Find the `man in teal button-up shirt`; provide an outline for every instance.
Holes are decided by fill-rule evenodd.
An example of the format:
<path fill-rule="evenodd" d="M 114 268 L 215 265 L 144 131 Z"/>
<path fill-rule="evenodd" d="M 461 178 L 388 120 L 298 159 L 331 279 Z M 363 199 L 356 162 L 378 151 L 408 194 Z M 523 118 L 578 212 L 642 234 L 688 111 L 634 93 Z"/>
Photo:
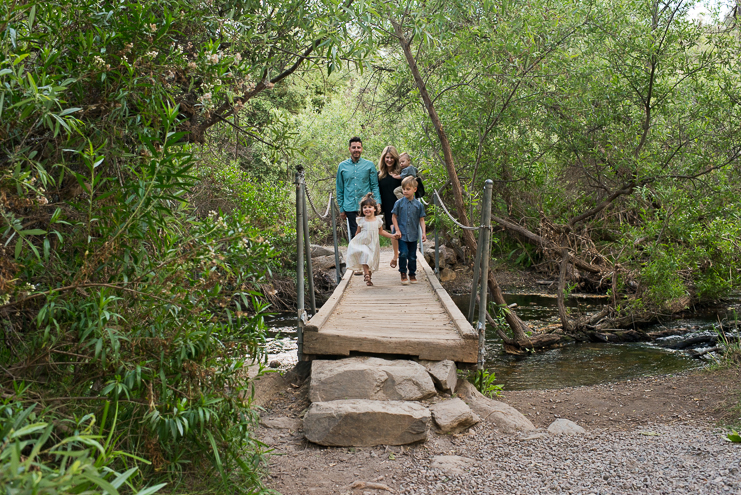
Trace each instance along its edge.
<path fill-rule="evenodd" d="M 374 197 L 379 204 L 381 199 L 378 184 L 378 177 L 376 167 L 371 161 L 361 158 L 362 150 L 362 140 L 358 137 L 352 137 L 349 142 L 349 149 L 351 158 L 339 163 L 336 179 L 336 194 L 342 220 L 348 219 L 350 230 L 349 234 L 351 238 L 355 235 L 357 228 L 356 216 L 360 201 L 367 193 L 372 192 Z"/>

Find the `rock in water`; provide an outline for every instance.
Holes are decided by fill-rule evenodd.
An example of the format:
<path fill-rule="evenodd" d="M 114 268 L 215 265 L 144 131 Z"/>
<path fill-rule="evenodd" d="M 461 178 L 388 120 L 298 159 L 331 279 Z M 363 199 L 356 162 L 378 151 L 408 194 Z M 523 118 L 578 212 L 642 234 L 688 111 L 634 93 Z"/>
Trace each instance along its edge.
<path fill-rule="evenodd" d="M 554 421 L 547 429 L 549 433 L 554 434 L 560 435 L 567 434 L 569 435 L 582 434 L 586 432 L 584 428 L 569 420 L 561 418 Z"/>
<path fill-rule="evenodd" d="M 456 390 L 456 394 L 464 400 L 470 407 L 473 411 L 481 417 L 483 421 L 487 421 L 495 423 L 497 427 L 506 432 L 525 431 L 535 430 L 535 426 L 527 418 L 514 408 L 504 403 L 490 399 L 481 394 L 469 381 L 460 381 Z"/>
<path fill-rule="evenodd" d="M 427 440 L 430 420 L 430 411 L 416 402 L 363 400 L 337 400 L 328 402 L 317 402 L 311 405 L 304 417 L 303 425 L 305 437 L 311 442 L 326 446 L 355 446 L 402 445 Z"/>
<path fill-rule="evenodd" d="M 456 389 L 457 381 L 457 369 L 455 363 L 449 360 L 442 361 L 419 361 L 428 371 L 436 385 L 444 392 L 451 392 Z"/>
<path fill-rule="evenodd" d="M 457 433 L 463 431 L 479 422 L 480 418 L 475 414 L 463 400 L 456 398 L 451 400 L 447 400 L 433 405 L 429 408 L 435 422 L 443 433 Z"/>
<path fill-rule="evenodd" d="M 436 395 L 435 386 L 426 369 L 416 362 L 404 360 L 388 360 L 370 357 L 355 357 L 336 361 L 315 360 L 312 364 L 311 380 L 309 396 L 311 402 L 321 402 L 348 399 L 391 400 L 419 400 Z"/>

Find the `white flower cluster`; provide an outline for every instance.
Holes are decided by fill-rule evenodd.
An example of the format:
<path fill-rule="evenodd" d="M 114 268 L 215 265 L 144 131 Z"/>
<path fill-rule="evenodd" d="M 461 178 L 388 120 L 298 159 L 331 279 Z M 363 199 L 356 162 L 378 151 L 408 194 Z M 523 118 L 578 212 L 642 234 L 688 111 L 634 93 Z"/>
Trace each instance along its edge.
<path fill-rule="evenodd" d="M 96 68 L 101 69 L 106 66 L 105 65 L 105 61 L 99 56 L 97 55 L 93 57 L 93 64 Z"/>
<path fill-rule="evenodd" d="M 234 56 L 234 60 L 238 62 L 240 62 L 242 59 L 242 57 L 240 53 L 235 53 Z"/>
<path fill-rule="evenodd" d="M 157 28 L 156 24 L 151 24 L 150 23 L 149 28 L 153 33 L 157 32 Z"/>
<path fill-rule="evenodd" d="M 152 58 L 154 58 L 158 55 L 158 51 L 154 50 L 153 50 L 146 53 L 145 56 Z"/>
<path fill-rule="evenodd" d="M 9 303 L 11 298 L 11 295 L 9 294 L 4 294 L 0 295 L 0 305 L 4 305 Z"/>
<path fill-rule="evenodd" d="M 220 54 L 210 54 L 206 56 L 206 59 L 209 64 L 213 65 L 218 63 L 220 58 L 219 55 Z"/>
<path fill-rule="evenodd" d="M 219 215 L 216 211 L 212 210 L 208 212 L 208 217 L 211 219 L 217 218 L 215 223 L 217 227 L 222 228 L 227 228 L 227 226 L 225 222 L 222 217 L 215 218 Z"/>

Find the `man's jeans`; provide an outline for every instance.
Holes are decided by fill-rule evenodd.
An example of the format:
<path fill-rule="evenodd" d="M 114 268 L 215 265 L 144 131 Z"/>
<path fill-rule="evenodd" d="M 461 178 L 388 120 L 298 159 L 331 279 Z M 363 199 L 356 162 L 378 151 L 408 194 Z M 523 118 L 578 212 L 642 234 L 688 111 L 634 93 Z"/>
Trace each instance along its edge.
<path fill-rule="evenodd" d="M 357 212 L 345 212 L 345 214 L 349 223 L 349 238 L 352 239 L 355 235 L 357 231 L 357 222 L 356 218 L 357 216 Z"/>
<path fill-rule="evenodd" d="M 417 241 L 408 242 L 408 241 L 399 240 L 399 272 L 403 274 L 407 274 L 407 262 L 408 264 L 408 273 L 410 277 L 416 275 L 417 261 Z"/>

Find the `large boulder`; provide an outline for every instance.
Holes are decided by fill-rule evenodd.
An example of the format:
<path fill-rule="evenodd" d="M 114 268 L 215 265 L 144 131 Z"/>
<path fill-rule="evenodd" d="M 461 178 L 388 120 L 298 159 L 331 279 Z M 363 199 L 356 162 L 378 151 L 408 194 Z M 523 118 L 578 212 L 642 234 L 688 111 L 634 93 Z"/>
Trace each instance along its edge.
<path fill-rule="evenodd" d="M 327 256 L 321 256 L 312 258 L 312 269 L 317 270 L 328 271 L 335 268 L 336 264 L 334 254 Z M 340 265 L 342 268 L 345 264 L 340 256 Z"/>
<path fill-rule="evenodd" d="M 482 418 L 482 420 L 494 423 L 500 429 L 505 432 L 511 433 L 519 431 L 530 431 L 535 430 L 535 426 L 527 418 L 514 408 L 504 403 L 487 398 L 482 394 L 468 381 L 460 380 L 456 390 L 456 394 L 465 401 L 474 412 Z"/>
<path fill-rule="evenodd" d="M 419 403 L 398 401 L 354 400 L 336 400 L 328 402 L 317 402 L 312 404 L 304 417 L 303 424 L 304 434 L 309 441 L 326 446 L 363 446 L 386 445 L 402 445 L 426 440 L 429 431 L 430 411 Z"/>
<path fill-rule="evenodd" d="M 334 256 L 334 250 L 320 245 L 312 244 L 310 246 L 311 253 L 310 251 L 310 256 L 313 258 L 324 256 Z"/>
<path fill-rule="evenodd" d="M 457 398 L 449 400 L 443 401 L 430 406 L 430 410 L 432 417 L 442 433 L 456 433 L 464 431 L 479 422 L 480 418 L 475 414 L 463 400 Z"/>
<path fill-rule="evenodd" d="M 456 272 L 452 269 L 447 267 L 442 269 L 439 273 L 440 273 L 439 278 L 441 282 L 447 282 L 455 280 L 457 276 Z"/>
<path fill-rule="evenodd" d="M 425 367 L 436 385 L 444 392 L 451 392 L 456 389 L 457 381 L 457 368 L 454 362 L 449 360 L 442 361 L 420 361 L 420 364 Z"/>
<path fill-rule="evenodd" d="M 311 402 L 321 402 L 346 399 L 393 400 L 413 401 L 431 397 L 436 393 L 434 384 L 425 367 L 413 361 L 401 360 L 388 360 L 370 357 L 355 357 L 335 361 L 319 360 L 313 361 L 309 397 Z"/>

